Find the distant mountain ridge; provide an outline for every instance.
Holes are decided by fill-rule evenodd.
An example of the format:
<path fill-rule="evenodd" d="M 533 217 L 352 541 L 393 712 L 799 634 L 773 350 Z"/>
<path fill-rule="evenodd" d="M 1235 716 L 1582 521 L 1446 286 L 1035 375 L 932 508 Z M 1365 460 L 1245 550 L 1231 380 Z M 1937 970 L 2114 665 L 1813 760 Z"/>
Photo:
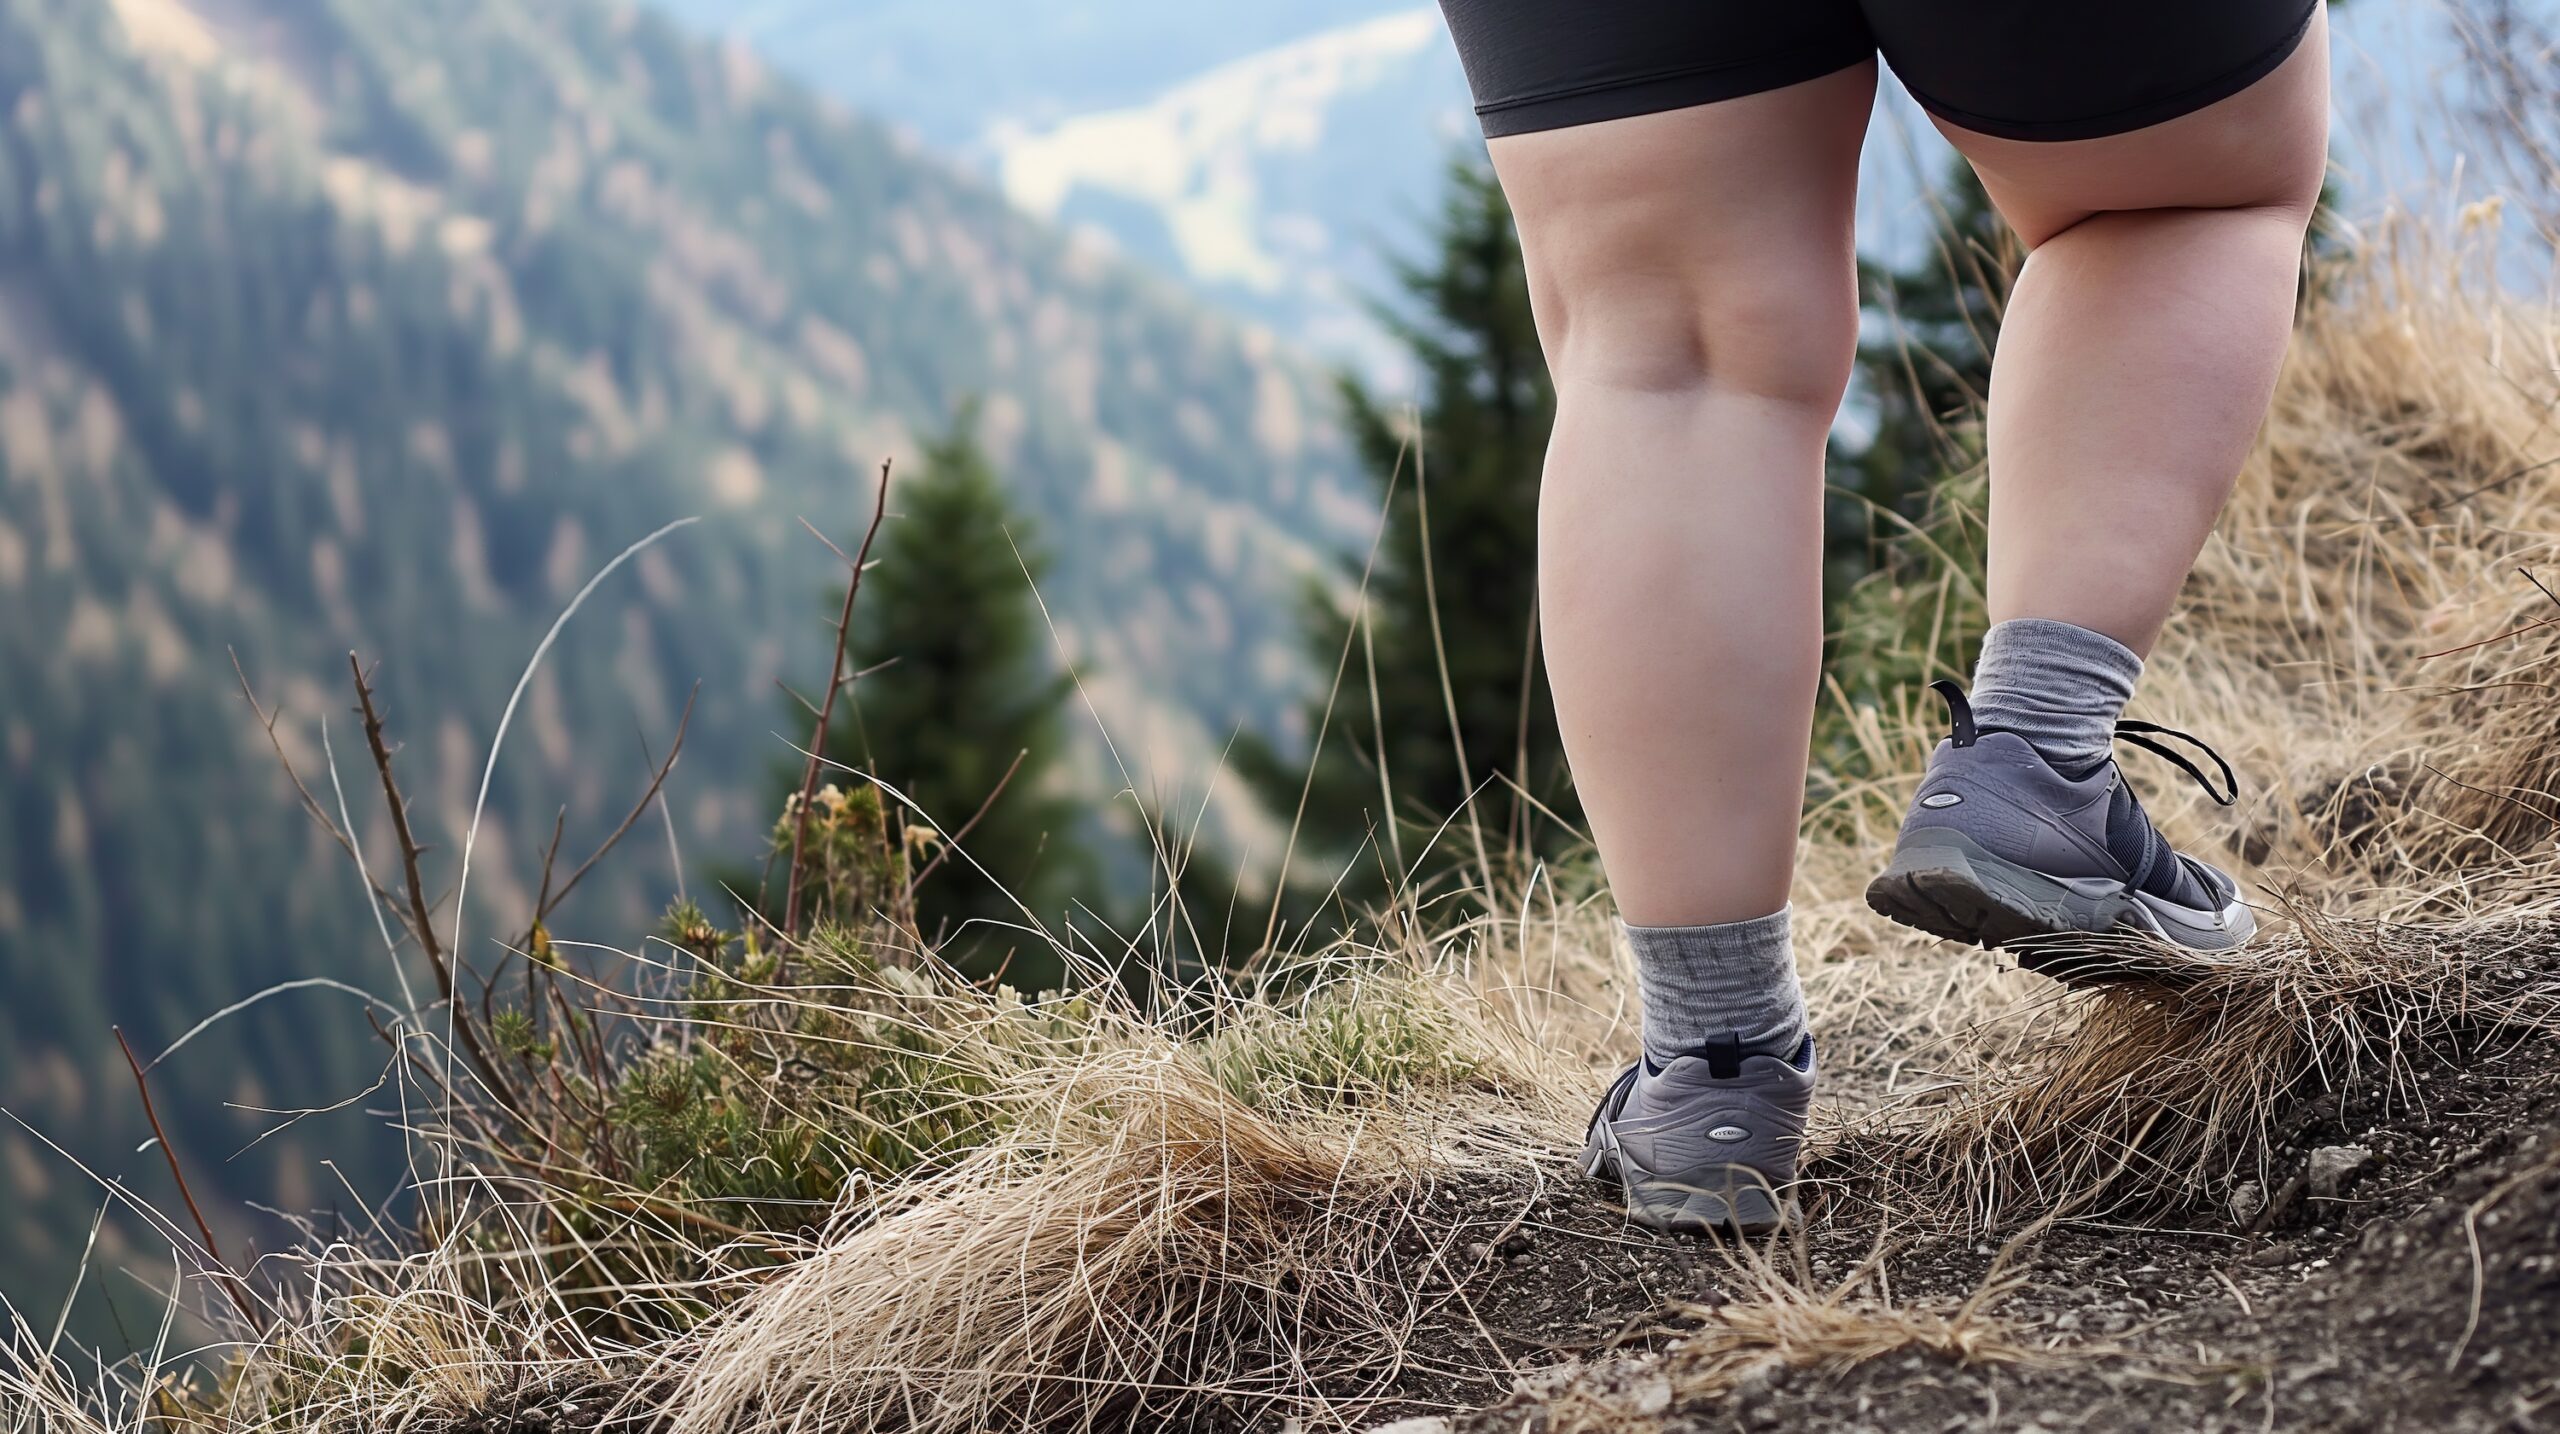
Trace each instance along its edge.
<path fill-rule="evenodd" d="M 1438 135 L 1451 150 L 1473 138 L 1463 89 L 1437 8 L 1422 5 L 1339 26 L 1216 67 L 1133 106 L 1080 115 L 1038 129 L 1000 120 L 987 135 L 1005 191 L 1019 205 L 1043 218 L 1094 225 L 1239 311 L 1256 315 L 1323 351 L 1384 371 L 1402 358 L 1359 313 L 1363 302 L 1386 293 L 1385 252 L 1411 248 L 1411 222 L 1430 201 L 1414 182 L 1425 136 Z M 1361 136 L 1413 136 L 1413 142 L 1379 147 Z"/>
<path fill-rule="evenodd" d="M 1478 142 L 1464 82 L 1437 8 L 1401 0 L 1331 0 L 1281 7 L 1177 6 L 1155 0 L 1119 5 L 1033 6 L 1014 0 L 962 0 L 940 5 L 820 0 L 653 0 L 661 9 L 753 48 L 823 90 L 910 125 L 927 142 L 995 176 L 1027 210 L 1106 235 L 1117 246 L 1315 352 L 1398 383 L 1403 360 L 1365 313 L 1366 303 L 1391 291 L 1387 256 L 1412 251 L 1437 192 L 1439 159 Z"/>
<path fill-rule="evenodd" d="M 913 129 L 924 142 L 951 154 L 969 154 L 995 124 L 1041 127 L 1088 113 L 1139 104 L 1203 72 L 1334 28 L 1410 7 L 1409 0 L 1296 0 L 1286 5 L 1200 5 L 1177 0 L 1070 0 L 1030 5 L 1021 0 L 650 0 L 697 30 L 738 41 L 815 87 Z"/>
<path fill-rule="evenodd" d="M 209 1013 L 276 982 L 319 974 L 386 991 L 393 982 L 345 858 L 302 818 L 238 692 L 224 650 L 235 647 L 307 779 L 324 785 L 323 718 L 371 854 L 391 850 L 346 711 L 345 652 L 377 660 L 437 889 L 446 888 L 497 713 L 544 624 L 607 557 L 674 516 L 707 515 L 599 590 L 534 682 L 501 764 L 471 877 L 475 956 L 519 937 L 554 806 L 568 806 L 566 851 L 593 843 L 640 787 L 695 679 L 704 685 L 672 796 L 692 862 L 752 849 L 784 721 L 777 683 L 820 681 L 831 558 L 794 519 L 843 535 L 868 508 L 874 470 L 975 395 L 985 440 L 1055 558 L 1044 595 L 1137 784 L 1199 779 L 1232 726 L 1277 727 L 1305 681 L 1288 594 L 1369 520 L 1326 419 L 1323 385 L 1264 335 L 1036 222 L 891 131 L 641 9 L 569 0 L 0 0 L 0 639 L 0 1104 L 147 1195 L 169 1195 L 106 1032 L 121 1023 L 147 1053 Z M 336 1138 L 314 1123 L 250 1147 L 272 1115 L 355 1096 L 384 1059 L 348 997 L 297 991 L 210 1030 L 153 1077 L 198 1180 L 297 1211 L 343 1205 L 307 1152 Z M 0 1126 L 0 1289 L 50 1301 L 97 1192 L 66 1164 Z M 580 935 L 631 943 L 674 884 L 663 843 L 633 843 L 580 899 Z M 130 1225 L 110 1225 L 106 1267 L 160 1261 Z"/>

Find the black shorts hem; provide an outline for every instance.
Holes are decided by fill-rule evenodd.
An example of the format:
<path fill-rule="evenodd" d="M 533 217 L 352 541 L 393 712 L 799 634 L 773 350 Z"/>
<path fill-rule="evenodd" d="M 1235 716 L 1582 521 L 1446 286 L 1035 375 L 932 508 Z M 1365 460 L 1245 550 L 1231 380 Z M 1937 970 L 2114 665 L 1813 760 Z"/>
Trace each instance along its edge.
<path fill-rule="evenodd" d="M 1863 42 L 1855 46 L 1813 46 L 1742 62 L 1676 71 L 1479 105 L 1475 110 L 1487 138 L 1553 129 L 1686 108 L 1778 89 L 1831 74 L 1875 57 L 1872 46 Z"/>
<path fill-rule="evenodd" d="M 1976 114 L 1938 102 L 1905 81 L 1914 98 L 1933 116 L 1970 131 L 2012 140 L 2054 142 L 2101 138 L 2139 130 L 2193 113 L 2241 92 L 2276 70 L 2299 48 L 2319 10 L 2322 0 L 2310 0 L 2282 40 L 2247 62 L 2204 83 L 2165 98 L 2098 115 L 2060 120 L 2018 120 Z"/>

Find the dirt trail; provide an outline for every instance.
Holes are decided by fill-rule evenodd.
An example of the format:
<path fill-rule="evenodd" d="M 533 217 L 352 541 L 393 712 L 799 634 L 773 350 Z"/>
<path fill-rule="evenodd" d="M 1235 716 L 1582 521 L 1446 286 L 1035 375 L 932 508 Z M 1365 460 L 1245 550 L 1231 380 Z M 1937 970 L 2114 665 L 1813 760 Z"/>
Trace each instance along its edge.
<path fill-rule="evenodd" d="M 2499 1036 L 2469 1047 L 2458 1037 L 2405 1052 L 2403 1079 L 2364 1078 L 2303 1093 L 2281 1120 L 2268 1164 L 2274 1188 L 2205 1191 L 2165 1216 L 2083 1219 L 2021 1246 L 2001 1270 L 2017 1282 L 1988 1312 L 2013 1340 L 2055 1356 L 2046 1367 L 1975 1364 L 1912 1348 L 1838 1370 L 1791 1364 L 1775 1350 L 1731 1389 L 1685 1365 L 1681 1340 L 1715 1306 L 1754 1295 L 1730 1257 L 1696 1241 L 1655 1238 L 1610 1219 L 1579 1184 L 1484 1202 L 1463 1217 L 1484 1228 L 1482 1284 L 1428 1332 L 1417 1358 L 1447 1369 L 1513 1365 L 1512 1392 L 1444 1426 L 1460 1434 L 1727 1430 L 2560 1430 L 2560 1067 L 2548 1040 Z M 1953 1309 L 1982 1286 L 2002 1257 L 1991 1241 L 1885 1233 L 1884 1280 L 1857 1295 L 1908 1308 Z M 1879 1230 L 1847 1201 L 1810 1222 L 1797 1279 L 1820 1292 L 1875 1253 Z M 1414 1416 L 1503 1382 L 1416 1376 Z M 2560 946 L 2541 959 L 2560 974 Z"/>

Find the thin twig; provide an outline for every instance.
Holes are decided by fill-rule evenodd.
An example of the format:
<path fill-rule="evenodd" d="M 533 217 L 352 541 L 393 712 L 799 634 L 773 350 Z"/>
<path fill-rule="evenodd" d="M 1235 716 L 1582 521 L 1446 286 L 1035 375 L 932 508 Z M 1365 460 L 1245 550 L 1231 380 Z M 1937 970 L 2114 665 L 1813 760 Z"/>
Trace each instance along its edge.
<path fill-rule="evenodd" d="M 968 820 L 945 838 L 940 850 L 908 883 L 909 898 L 946 861 L 950 853 L 992 809 L 1029 754 L 1028 748 L 1019 751 L 999 781 Z"/>
<path fill-rule="evenodd" d="M 789 936 L 797 933 L 801 898 L 801 866 L 811 807 L 815 798 L 820 771 L 820 755 L 825 748 L 836 698 L 845 682 L 845 654 L 855 602 L 873 542 L 884 519 L 891 472 L 890 460 L 883 458 L 873 512 L 856 556 L 849 561 L 851 568 L 837 624 L 829 681 L 817 715 L 796 812 L 786 882 L 786 899 L 782 934 Z"/>
<path fill-rule="evenodd" d="M 2478 641 L 2447 649 L 2417 655 L 2414 661 L 2425 661 L 2470 651 L 2549 627 L 2560 624 L 2560 618 L 2541 618 L 2517 628 Z"/>
<path fill-rule="evenodd" d="M 2522 466 L 2474 487 L 2417 507 L 2413 511 L 2423 514 L 2430 513 L 2468 501 L 2521 478 L 2543 470 L 2560 463 L 2560 458 L 2553 458 Z"/>
<path fill-rule="evenodd" d="M 679 902 L 690 902 L 685 878 L 683 857 L 669 802 L 662 800 L 657 804 L 665 829 L 672 870 Z M 635 730 L 643 752 L 644 762 L 654 766 L 654 760 L 646 734 L 635 721 Z M 688 712 L 693 699 L 688 697 Z"/>
<path fill-rule="evenodd" d="M 376 897 L 407 925 L 409 918 L 392 895 L 364 873 L 361 855 L 350 833 L 328 816 L 302 779 L 282 745 L 277 729 L 283 714 L 281 706 L 271 712 L 259 703 L 235 649 L 226 649 L 231 657 L 242 695 L 251 707 L 281 766 L 294 788 L 308 816 L 357 862 L 360 875 Z"/>
<path fill-rule="evenodd" d="M 348 656 L 368 746 L 387 802 L 402 862 L 413 933 L 427 958 L 449 1012 L 456 1013 L 456 1029 L 481 1079 L 512 1111 L 517 1105 L 514 1088 L 481 1040 L 477 1027 L 469 1020 L 459 1018 L 460 1002 L 455 970 L 434 931 L 421 870 L 421 853 L 408 819 L 407 804 L 394 775 L 384 726 L 359 657 L 351 651 Z"/>
<path fill-rule="evenodd" d="M 545 917 L 571 894 L 591 869 L 617 845 L 658 797 L 681 753 L 700 685 L 698 680 L 686 701 L 668 757 L 656 767 L 654 776 L 643 794 L 610 835 L 573 871 L 547 903 L 538 908 L 536 921 Z"/>
<path fill-rule="evenodd" d="M 196 1226 L 217 1277 L 241 1316 L 255 1326 L 259 1321 L 245 1286 L 223 1260 L 214 1235 L 193 1195 L 172 1146 L 159 1119 L 149 1091 L 146 1073 L 118 1025 L 110 1028 L 134 1076 L 144 1112 L 185 1205 Z"/>

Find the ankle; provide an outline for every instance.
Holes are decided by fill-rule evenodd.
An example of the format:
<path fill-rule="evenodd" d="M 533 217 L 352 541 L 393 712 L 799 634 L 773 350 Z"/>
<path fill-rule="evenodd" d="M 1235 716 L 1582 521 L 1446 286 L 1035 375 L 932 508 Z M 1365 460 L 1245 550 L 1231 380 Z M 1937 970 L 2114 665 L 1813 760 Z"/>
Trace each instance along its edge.
<path fill-rule="evenodd" d="M 1789 940 L 1790 908 L 1739 922 L 1679 927 L 1621 926 L 1635 958 L 1643 1004 L 1643 1041 L 1646 1058 L 1656 1066 L 1717 1045 L 1743 1053 L 1794 1057 L 1806 1035 L 1806 1016 Z"/>
<path fill-rule="evenodd" d="M 1995 623 L 1984 639 L 1970 696 L 1977 725 L 2014 732 L 2050 764 L 2067 775 L 2085 774 L 2110 760 L 2114 728 L 2140 677 L 2143 660 L 2120 642 L 2094 630 L 2051 619 L 2017 618 Z"/>

